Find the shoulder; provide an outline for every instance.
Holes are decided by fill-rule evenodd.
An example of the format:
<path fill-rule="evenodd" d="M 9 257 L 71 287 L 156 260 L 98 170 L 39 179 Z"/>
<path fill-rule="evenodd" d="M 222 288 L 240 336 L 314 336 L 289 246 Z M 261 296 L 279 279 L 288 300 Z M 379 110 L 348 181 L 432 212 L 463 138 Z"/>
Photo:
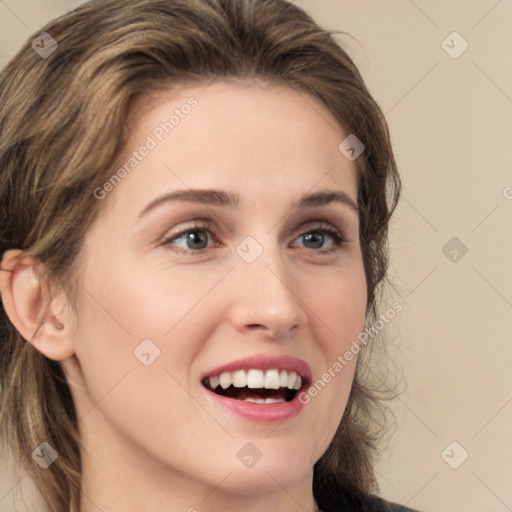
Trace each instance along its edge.
<path fill-rule="evenodd" d="M 338 483 L 334 485 L 319 485 L 317 482 L 314 486 L 314 493 L 315 499 L 322 512 L 420 512 L 403 505 L 387 501 L 377 496 L 365 493 L 363 491 L 345 486 Z"/>
<path fill-rule="evenodd" d="M 383 501 L 384 505 L 386 512 L 420 512 L 418 511 L 410 508 L 403 505 L 398 504 L 389 502 Z"/>
<path fill-rule="evenodd" d="M 396 503 L 389 502 L 376 496 L 368 495 L 366 497 L 361 499 L 358 503 L 353 503 L 348 508 L 346 503 L 334 504 L 331 508 L 321 509 L 324 512 L 420 512 L 416 510 Z"/>
<path fill-rule="evenodd" d="M 319 505 L 322 512 L 420 512 L 416 510 L 400 504 L 390 502 L 376 496 L 371 495 L 367 495 L 364 497 L 360 496 L 357 501 L 351 501 L 343 500 L 336 502 L 332 502 L 323 506 Z"/>

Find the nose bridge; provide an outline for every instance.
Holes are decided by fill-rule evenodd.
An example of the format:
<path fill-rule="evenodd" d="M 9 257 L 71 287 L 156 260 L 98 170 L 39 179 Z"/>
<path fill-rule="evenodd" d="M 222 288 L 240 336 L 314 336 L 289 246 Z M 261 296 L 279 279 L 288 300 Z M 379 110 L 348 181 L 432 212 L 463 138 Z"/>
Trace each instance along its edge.
<path fill-rule="evenodd" d="M 237 256 L 235 262 L 236 298 L 233 309 L 232 321 L 239 328 L 257 325 L 265 327 L 271 331 L 273 336 L 282 336 L 287 331 L 302 323 L 305 318 L 302 302 L 298 296 L 297 282 L 292 274 L 292 269 L 286 261 L 286 256 L 276 243 L 274 237 L 267 233 L 263 236 L 247 236 L 236 248 Z"/>

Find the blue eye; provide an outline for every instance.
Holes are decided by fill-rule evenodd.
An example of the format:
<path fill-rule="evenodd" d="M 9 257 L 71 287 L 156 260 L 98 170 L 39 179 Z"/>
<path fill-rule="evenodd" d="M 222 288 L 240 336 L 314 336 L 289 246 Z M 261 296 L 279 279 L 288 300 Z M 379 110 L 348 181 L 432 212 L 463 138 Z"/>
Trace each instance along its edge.
<path fill-rule="evenodd" d="M 208 222 L 204 222 L 192 226 L 170 237 L 165 238 L 162 245 L 168 246 L 179 252 L 197 255 L 202 254 L 208 249 L 208 233 L 213 235 L 213 239 L 217 239 L 216 233 L 212 229 Z M 315 228 L 312 228 L 298 236 L 297 239 L 302 238 L 305 244 L 311 244 L 305 249 L 311 249 L 315 252 L 323 254 L 330 253 L 340 249 L 347 241 L 343 235 L 338 231 L 329 227 L 320 226 Z M 332 240 L 331 247 L 326 249 L 323 246 L 325 242 L 326 238 Z M 179 243 L 184 244 L 180 248 Z M 216 244 L 217 248 L 220 245 Z"/>
<path fill-rule="evenodd" d="M 210 227 L 208 223 L 204 223 L 199 225 L 195 225 L 179 233 L 175 236 L 166 239 L 163 244 L 167 245 L 174 246 L 177 241 L 183 240 L 186 246 L 185 248 L 181 247 L 176 248 L 180 252 L 193 253 L 202 253 L 207 248 L 204 244 L 208 245 L 208 236 L 204 233 L 211 232 Z"/>
<path fill-rule="evenodd" d="M 306 243 L 311 243 L 313 247 L 307 247 L 310 248 L 318 249 L 320 245 L 325 242 L 325 235 L 333 240 L 334 248 L 321 251 L 324 252 L 331 252 L 339 248 L 344 245 L 346 241 L 344 237 L 338 231 L 328 228 L 315 228 L 308 231 L 299 236 L 299 238 L 303 238 Z M 323 249 L 322 247 L 319 248 Z"/>

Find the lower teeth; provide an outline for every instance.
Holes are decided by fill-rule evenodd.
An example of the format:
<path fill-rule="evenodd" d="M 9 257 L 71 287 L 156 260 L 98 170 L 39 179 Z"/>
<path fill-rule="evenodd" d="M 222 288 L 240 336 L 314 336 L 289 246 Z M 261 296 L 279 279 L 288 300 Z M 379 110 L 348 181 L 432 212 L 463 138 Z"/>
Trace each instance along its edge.
<path fill-rule="evenodd" d="M 268 398 L 264 399 L 262 398 L 260 399 L 246 398 L 242 400 L 249 402 L 262 404 L 267 403 L 272 403 L 285 402 L 287 401 L 283 398 L 278 399 Z"/>

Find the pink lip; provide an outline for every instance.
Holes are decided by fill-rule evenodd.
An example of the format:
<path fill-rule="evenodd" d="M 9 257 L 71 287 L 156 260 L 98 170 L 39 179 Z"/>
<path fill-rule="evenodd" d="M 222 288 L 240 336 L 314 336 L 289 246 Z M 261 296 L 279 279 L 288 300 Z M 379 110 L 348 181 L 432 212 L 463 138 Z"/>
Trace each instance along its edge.
<path fill-rule="evenodd" d="M 293 400 L 289 402 L 282 402 L 266 404 L 258 404 L 219 395 L 203 386 L 207 397 L 215 406 L 219 406 L 229 413 L 235 414 L 249 420 L 264 423 L 281 422 L 298 415 L 305 405 L 299 400 L 299 392 L 297 392 Z M 271 369 L 294 371 L 303 378 L 303 389 L 308 386 L 311 381 L 311 372 L 309 366 L 302 360 L 289 356 L 270 357 L 261 355 L 257 355 L 237 360 L 217 368 L 203 375 L 201 381 L 206 377 L 212 377 L 226 371 L 247 370 L 252 368 L 264 370 Z"/>
<path fill-rule="evenodd" d="M 304 380 L 311 381 L 311 372 L 307 363 L 301 360 L 291 356 L 285 356 L 271 357 L 263 355 L 256 355 L 237 360 L 212 370 L 206 373 L 201 377 L 201 381 L 206 377 L 216 376 L 224 372 L 232 372 L 238 370 L 248 370 L 252 368 L 257 369 L 266 370 L 271 369 L 295 371 Z"/>
<path fill-rule="evenodd" d="M 207 399 L 215 405 L 224 408 L 227 412 L 235 414 L 249 420 L 264 423 L 281 422 L 291 418 L 299 414 L 299 413 L 305 405 L 298 399 L 299 395 L 298 392 L 292 401 L 264 404 L 253 403 L 221 396 L 203 387 L 203 389 L 207 396 Z"/>

